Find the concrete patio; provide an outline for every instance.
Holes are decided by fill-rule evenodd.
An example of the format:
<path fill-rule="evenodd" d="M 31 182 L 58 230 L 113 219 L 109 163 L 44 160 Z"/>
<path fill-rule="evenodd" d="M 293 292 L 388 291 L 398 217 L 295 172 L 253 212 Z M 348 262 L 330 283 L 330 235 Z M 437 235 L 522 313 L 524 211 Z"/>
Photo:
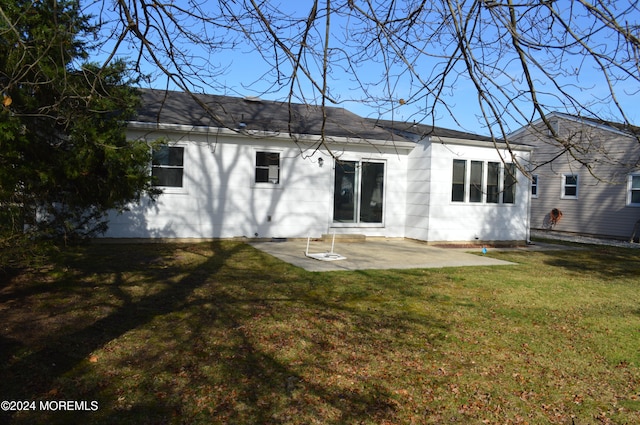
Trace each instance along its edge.
<path fill-rule="evenodd" d="M 482 255 L 481 248 L 443 248 L 431 246 L 417 241 L 398 239 L 368 239 L 362 242 L 335 242 L 334 252 L 347 258 L 343 260 L 323 261 L 305 256 L 307 245 L 307 240 L 290 240 L 249 243 L 253 246 L 284 261 L 309 271 L 326 271 L 380 269 L 434 268 L 449 267 L 476 266 L 501 266 L 515 264 L 509 262 L 495 259 Z M 331 251 L 331 240 L 327 241 L 312 240 L 309 245 L 309 253 L 327 253 Z M 521 249 L 534 249 L 532 245 Z"/>

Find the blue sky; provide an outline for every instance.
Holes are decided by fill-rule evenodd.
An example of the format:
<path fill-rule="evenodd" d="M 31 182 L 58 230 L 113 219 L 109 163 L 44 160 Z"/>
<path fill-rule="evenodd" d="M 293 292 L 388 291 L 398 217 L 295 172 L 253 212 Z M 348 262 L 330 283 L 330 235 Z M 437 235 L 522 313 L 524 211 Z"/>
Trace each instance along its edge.
<path fill-rule="evenodd" d="M 379 97 L 385 101 L 381 108 L 377 109 L 357 100 L 366 97 L 357 87 L 355 80 L 375 82 L 385 73 L 385 68 L 375 61 L 369 61 L 355 71 L 345 71 L 336 65 L 331 69 L 329 82 L 332 94 L 341 100 L 340 106 L 363 116 L 406 121 L 422 121 L 426 116 L 420 111 L 426 106 L 426 99 L 412 100 L 417 88 L 416 79 L 406 74 L 396 79 L 390 88 L 382 84 L 369 86 L 370 95 Z M 273 82 L 260 78 L 273 70 L 251 46 L 240 44 L 232 50 L 219 50 L 211 54 L 200 49 L 195 45 L 184 44 L 181 48 L 203 58 L 203 64 L 223 67 L 225 72 L 197 86 L 196 91 L 237 96 L 257 95 L 265 99 L 281 100 L 287 97 L 288 85 L 273 91 Z M 489 132 L 479 119 L 480 111 L 477 100 L 478 94 L 471 81 L 462 76 L 454 80 L 450 75 L 451 86 L 442 92 L 440 100 L 447 105 L 436 108 L 435 117 L 427 117 L 428 124 L 434 118 L 437 126 L 485 134 Z M 592 63 L 579 62 L 576 57 L 562 55 L 563 67 L 579 70 L 572 78 L 560 78 L 554 79 L 569 89 L 578 102 L 587 105 L 606 94 L 606 84 L 594 69 Z M 635 98 L 639 88 L 637 76 L 619 85 L 617 95 L 632 122 L 640 125 L 640 113 L 637 108 Z M 445 59 L 436 57 L 439 53 L 434 51 L 433 44 L 425 45 L 431 51 L 412 64 L 421 77 L 427 78 Z M 523 84 L 521 71 L 512 60 L 505 60 L 496 72 L 496 82 L 504 81 L 504 88 L 511 83 Z M 281 10 L 294 13 L 298 16 L 307 16 L 311 1 L 285 1 L 269 3 Z M 317 94 L 303 78 L 298 89 L 298 100 L 310 102 L 317 98 Z M 142 69 L 157 76 L 151 83 L 153 87 L 164 88 L 168 81 L 148 61 Z M 339 31 L 347 27 L 350 31 L 358 28 L 358 24 L 332 15 L 332 27 Z M 129 50 L 130 46 L 123 44 L 119 50 L 119 56 L 132 58 L 134 50 Z M 331 38 L 331 47 L 343 48 L 337 34 Z M 403 73 L 405 64 L 400 63 L 393 66 L 392 74 Z M 611 117 L 613 112 L 607 112 L 605 106 L 597 106 L 595 111 Z M 570 0 L 557 0 L 559 9 L 571 5 Z M 552 89 L 551 81 L 539 86 L 542 91 Z M 481 37 L 490 41 L 492 32 L 490 27 Z M 355 56 L 360 52 L 356 48 L 342 53 Z M 595 41 L 605 47 L 610 42 L 605 39 Z M 105 45 L 103 53 L 95 58 L 103 58 L 110 45 Z M 173 4 L 186 5 L 186 0 L 175 0 Z M 203 7 L 215 7 L 216 2 L 208 2 Z M 526 102 L 519 105 L 526 110 L 530 109 Z M 631 16 L 637 24 L 640 20 L 640 16 Z M 507 121 L 515 130 L 519 124 Z M 543 74 L 534 72 L 533 77 L 539 77 Z M 453 47 L 443 47 L 443 53 Z M 317 63 L 315 76 L 319 75 Z M 404 105 L 401 99 L 410 101 Z M 324 35 L 318 32 L 318 39 Z"/>

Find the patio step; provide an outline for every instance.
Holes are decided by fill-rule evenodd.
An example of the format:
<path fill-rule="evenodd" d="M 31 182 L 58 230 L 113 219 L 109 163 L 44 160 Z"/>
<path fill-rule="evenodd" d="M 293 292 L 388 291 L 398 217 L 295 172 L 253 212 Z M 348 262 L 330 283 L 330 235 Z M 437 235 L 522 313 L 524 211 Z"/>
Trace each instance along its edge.
<path fill-rule="evenodd" d="M 366 242 L 366 235 L 362 234 L 335 234 L 335 242 L 339 243 L 354 242 Z M 323 234 L 321 239 L 326 242 L 332 242 L 334 234 Z"/>

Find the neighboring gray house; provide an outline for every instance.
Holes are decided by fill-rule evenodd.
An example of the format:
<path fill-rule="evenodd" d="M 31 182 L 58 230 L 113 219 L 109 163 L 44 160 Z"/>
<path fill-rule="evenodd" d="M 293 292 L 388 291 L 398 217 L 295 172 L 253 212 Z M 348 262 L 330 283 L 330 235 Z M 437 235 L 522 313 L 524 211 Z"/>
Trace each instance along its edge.
<path fill-rule="evenodd" d="M 437 243 L 462 243 L 523 242 L 528 240 L 529 180 L 510 164 L 503 164 L 502 158 L 512 158 L 504 145 L 495 145 L 486 137 L 434 127 L 365 119 L 342 108 L 328 107 L 324 124 L 322 108 L 314 106 L 214 95 L 197 95 L 195 99 L 187 93 L 143 90 L 143 104 L 137 118 L 128 124 L 128 138 L 160 142 L 154 149 L 152 173 L 163 192 L 155 203 L 144 201 L 122 215 L 113 214 L 106 237 L 119 238 L 294 238 L 319 237 L 325 234 L 356 234 L 371 237 L 408 238 Z M 514 149 L 519 161 L 528 161 L 531 149 L 523 145 Z"/>
<path fill-rule="evenodd" d="M 511 141 L 528 144 L 535 148 L 531 163 L 532 182 L 531 229 L 552 229 L 556 231 L 629 240 L 640 217 L 640 128 L 569 115 L 555 112 L 546 117 L 560 138 L 579 147 L 570 153 L 564 149 L 541 120 L 508 136 Z"/>

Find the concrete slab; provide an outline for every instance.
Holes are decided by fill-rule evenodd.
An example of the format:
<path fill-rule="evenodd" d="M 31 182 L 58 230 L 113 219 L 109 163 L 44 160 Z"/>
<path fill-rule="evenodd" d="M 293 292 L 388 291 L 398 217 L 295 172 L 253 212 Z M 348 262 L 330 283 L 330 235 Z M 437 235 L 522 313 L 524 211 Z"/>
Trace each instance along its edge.
<path fill-rule="evenodd" d="M 473 249 L 457 248 L 441 248 L 427 245 L 416 241 L 395 239 L 387 240 L 367 240 L 363 242 L 347 243 L 335 242 L 334 252 L 347 258 L 345 260 L 329 261 L 321 261 L 305 256 L 307 241 L 303 240 L 264 242 L 251 242 L 252 246 L 289 263 L 309 271 L 328 271 L 351 270 L 382 269 L 432 268 L 474 266 L 511 265 L 515 263 L 469 253 Z M 322 253 L 331 251 L 331 241 L 311 241 L 309 248 L 309 253 Z M 482 248 L 476 248 L 479 253 Z"/>

